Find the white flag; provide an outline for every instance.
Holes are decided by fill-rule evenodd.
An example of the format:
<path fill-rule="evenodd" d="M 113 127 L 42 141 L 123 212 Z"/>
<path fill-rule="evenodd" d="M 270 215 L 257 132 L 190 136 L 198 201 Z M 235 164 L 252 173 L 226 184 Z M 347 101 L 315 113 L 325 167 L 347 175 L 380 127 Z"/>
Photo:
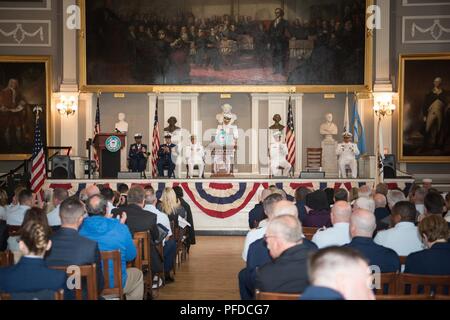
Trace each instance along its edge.
<path fill-rule="evenodd" d="M 349 108 L 348 91 L 346 94 L 345 108 L 344 119 L 344 123 L 343 132 L 350 132 L 349 115 Z"/>

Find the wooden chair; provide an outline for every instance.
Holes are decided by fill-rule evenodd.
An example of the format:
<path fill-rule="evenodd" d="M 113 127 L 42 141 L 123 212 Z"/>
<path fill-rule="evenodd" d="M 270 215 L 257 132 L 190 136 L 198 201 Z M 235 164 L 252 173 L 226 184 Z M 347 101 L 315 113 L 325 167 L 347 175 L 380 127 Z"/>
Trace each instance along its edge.
<path fill-rule="evenodd" d="M 417 294 L 432 295 L 436 294 L 443 295 L 448 295 L 450 291 L 450 276 L 434 276 L 428 275 L 406 274 L 399 274 L 397 282 L 397 294 L 401 295 L 406 294 L 416 295 Z"/>
<path fill-rule="evenodd" d="M 395 295 L 397 290 L 397 279 L 398 273 L 381 273 L 380 275 L 380 279 L 379 288 L 375 288 L 375 293 L 377 296 L 386 295 Z"/>
<path fill-rule="evenodd" d="M 406 263 L 407 256 L 399 256 L 400 260 L 400 264 L 402 265 L 405 265 Z"/>
<path fill-rule="evenodd" d="M 107 299 L 116 299 L 123 300 L 124 298 L 122 283 L 122 276 L 121 257 L 119 249 L 112 251 L 100 251 L 100 254 L 103 267 L 104 283 L 104 287 L 103 291 L 101 295 Z M 110 272 L 113 272 L 113 276 L 114 286 L 110 283 Z M 110 261 L 112 264 L 113 270 L 110 270 Z"/>
<path fill-rule="evenodd" d="M 0 252 L 0 267 L 4 267 L 11 266 L 14 264 L 14 257 L 13 253 L 9 250 L 7 250 L 3 252 Z"/>
<path fill-rule="evenodd" d="M 311 240 L 312 240 L 312 238 L 319 228 L 309 227 L 304 227 L 302 228 L 303 232 L 303 236 L 304 235 L 306 239 Z"/>
<path fill-rule="evenodd" d="M 84 283 L 86 284 L 87 300 L 98 300 L 97 279 L 96 264 L 76 266 L 80 269 L 80 278 L 81 276 L 80 282 L 81 287 L 77 289 L 73 289 L 75 296 L 75 300 L 84 300 L 83 295 L 83 287 Z M 50 268 L 54 269 L 59 270 L 66 272 L 67 276 L 69 277 L 74 275 L 76 271 L 71 269 L 67 266 L 56 266 Z M 81 280 L 85 279 L 85 281 L 81 281 Z"/>
<path fill-rule="evenodd" d="M 433 300 L 434 298 L 433 296 L 429 295 L 394 295 L 389 294 L 385 295 L 378 295 L 376 296 L 376 300 L 422 300 Z"/>
<path fill-rule="evenodd" d="M 256 295 L 255 293 L 256 300 L 298 300 L 302 294 L 298 293 L 290 294 L 291 293 L 286 293 L 266 292 L 262 292 L 258 290 L 256 290 Z"/>
<path fill-rule="evenodd" d="M 319 171 L 321 171 L 322 165 L 322 148 L 307 148 L 307 159 L 306 170 Z"/>
<path fill-rule="evenodd" d="M 13 300 L 15 294 L 17 298 L 14 300 L 34 300 L 38 299 L 43 300 L 42 296 L 43 292 L 46 297 L 48 294 L 44 292 L 48 290 L 42 290 L 44 291 L 36 292 L 16 293 L 17 294 L 1 293 L 0 294 L 0 301 L 3 300 Z M 54 298 L 52 299 L 45 299 L 48 300 L 55 300 L 59 301 L 64 300 L 64 291 L 65 290 L 61 289 L 59 290 L 54 292 L 51 298 Z M 27 297 L 22 298 L 22 294 Z M 37 296 L 33 297 L 34 293 Z"/>
<path fill-rule="evenodd" d="M 142 232 L 138 232 L 134 233 L 134 240 L 140 241 L 141 247 L 137 255 L 141 256 L 140 257 L 140 268 L 138 267 L 143 273 L 144 279 L 144 297 L 152 296 L 152 292 L 153 278 L 151 264 L 151 242 L 150 231 L 144 231 Z M 159 283 L 159 277 L 158 280 Z"/>

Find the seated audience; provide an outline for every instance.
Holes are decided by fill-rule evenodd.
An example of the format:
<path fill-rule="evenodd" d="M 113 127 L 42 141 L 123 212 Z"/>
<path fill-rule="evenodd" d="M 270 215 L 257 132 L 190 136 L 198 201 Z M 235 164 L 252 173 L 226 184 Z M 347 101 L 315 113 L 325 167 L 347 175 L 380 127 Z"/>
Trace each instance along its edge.
<path fill-rule="evenodd" d="M 88 198 L 93 196 L 94 195 L 101 195 L 99 187 L 96 185 L 90 185 L 90 186 L 86 188 L 86 194 Z"/>
<path fill-rule="evenodd" d="M 126 268 L 127 262 L 132 261 L 136 258 L 136 248 L 133 243 L 132 236 L 128 228 L 125 224 L 126 218 L 126 213 L 122 214 L 121 220 L 111 218 L 106 216 L 106 208 L 107 204 L 105 199 L 100 195 L 94 195 L 87 200 L 86 207 L 89 217 L 84 220 L 79 233 L 82 236 L 97 242 L 100 251 L 120 250 L 122 273 L 122 282 L 123 290 L 127 300 L 142 300 L 144 288 L 142 271 L 136 268 Z M 114 274 L 110 271 L 110 284 L 114 285 Z"/>
<path fill-rule="evenodd" d="M 389 190 L 389 188 L 387 184 L 383 183 L 378 183 L 375 189 L 375 194 L 381 194 L 385 196 L 386 197 Z"/>
<path fill-rule="evenodd" d="M 116 206 L 114 206 L 115 199 L 115 195 L 113 190 L 110 188 L 102 188 L 101 193 L 102 196 L 106 199 L 107 203 L 107 214 L 111 214 L 112 210 L 116 208 Z"/>
<path fill-rule="evenodd" d="M 392 209 L 396 203 L 401 201 L 405 201 L 407 200 L 403 192 L 398 190 L 389 190 L 389 191 L 386 197 L 387 199 L 389 209 L 392 211 Z"/>
<path fill-rule="evenodd" d="M 376 193 L 373 198 L 375 205 L 375 210 L 374 212 L 376 220 L 377 226 L 377 230 L 381 230 L 386 229 L 389 227 L 390 221 L 390 214 L 391 214 L 387 207 L 387 201 L 386 197 L 382 194 L 380 193 Z"/>
<path fill-rule="evenodd" d="M 26 211 L 30 209 L 33 205 L 33 195 L 31 191 L 27 189 L 23 189 L 18 196 L 18 205 L 8 206 L 6 213 L 6 225 L 11 226 L 17 227 L 22 225 Z M 19 252 L 19 246 L 17 241 L 19 237 L 17 236 L 12 236 L 8 238 L 8 249 L 12 251 Z"/>
<path fill-rule="evenodd" d="M 51 237 L 52 247 L 46 257 L 46 262 L 48 266 L 63 266 L 96 264 L 98 293 L 100 294 L 103 289 L 103 275 L 101 265 L 100 254 L 97 242 L 88 239 L 79 235 L 78 230 L 83 223 L 85 212 L 85 206 L 78 198 L 68 198 L 59 205 L 59 212 L 61 220 L 61 228 Z"/>
<path fill-rule="evenodd" d="M 262 220 L 266 219 L 265 213 L 264 212 L 263 203 L 264 199 L 272 193 L 270 189 L 263 189 L 260 196 L 260 200 L 249 212 L 249 216 L 248 220 L 249 226 L 250 229 L 257 228 Z"/>
<path fill-rule="evenodd" d="M 178 216 L 183 217 L 181 218 L 186 219 L 186 211 L 177 197 L 175 191 L 171 187 L 166 187 L 162 193 L 160 206 L 157 208 L 161 211 L 165 213 L 169 216 L 170 221 L 174 221 L 175 225 L 179 224 L 178 223 Z"/>
<path fill-rule="evenodd" d="M 410 254 L 407 258 L 405 266 L 405 273 L 429 275 L 450 275 L 450 243 L 448 242 L 449 234 L 449 228 L 447 222 L 440 215 L 431 215 L 424 218 L 420 223 L 418 229 L 426 248 L 427 249 Z"/>
<path fill-rule="evenodd" d="M 428 192 L 424 200 L 424 205 L 425 209 L 424 214 L 418 217 L 418 221 L 420 222 L 423 218 L 430 215 L 435 215 L 433 214 L 443 217 L 446 210 L 445 202 L 441 195 L 439 193 L 435 192 Z"/>
<path fill-rule="evenodd" d="M 326 194 L 328 201 L 329 206 L 332 207 L 334 203 L 334 189 L 332 188 L 328 188 L 324 189 L 324 191 Z"/>
<path fill-rule="evenodd" d="M 349 201 L 352 205 L 354 201 L 359 197 L 358 192 L 359 189 L 355 187 L 351 187 L 353 188 L 350 191 L 349 197 Z"/>
<path fill-rule="evenodd" d="M 247 261 L 247 255 L 249 247 L 253 242 L 259 239 L 263 238 L 266 231 L 267 223 L 266 221 L 262 226 L 251 230 L 247 233 L 242 254 L 243 261 Z M 268 221 L 273 214 L 274 207 L 275 203 L 284 200 L 280 193 L 273 193 L 267 197 L 263 202 L 263 206 L 267 221 Z"/>
<path fill-rule="evenodd" d="M 182 187 L 178 185 L 173 188 L 174 191 L 178 200 L 179 201 L 186 212 L 186 219 L 187 221 L 190 225 L 188 229 L 188 233 L 187 237 L 185 241 L 185 245 L 188 254 L 191 245 L 195 245 L 196 241 L 195 236 L 195 231 L 193 218 L 192 211 L 190 206 L 184 199 L 184 195 Z"/>
<path fill-rule="evenodd" d="M 4 268 L 0 268 L 0 291 L 9 293 L 28 292 L 36 292 L 44 290 L 56 291 L 65 288 L 66 282 L 66 273 L 63 271 L 49 269 L 46 265 L 44 259 L 45 252 L 51 249 L 52 243 L 49 237 L 49 230 L 44 226 L 34 221 L 30 220 L 22 226 L 19 245 L 20 250 L 23 256 L 17 264 L 13 266 Z"/>
<path fill-rule="evenodd" d="M 61 221 L 59 212 L 60 210 L 60 205 L 63 201 L 69 197 L 68 191 L 64 189 L 60 188 L 55 188 L 53 191 L 53 203 L 54 209 L 47 214 L 48 222 L 50 227 L 54 227 L 59 226 L 61 225 Z"/>
<path fill-rule="evenodd" d="M 334 205 L 331 210 L 331 220 L 333 227 L 330 228 L 320 229 L 313 235 L 312 241 L 316 244 L 319 249 L 330 246 L 341 246 L 346 244 L 350 242 L 350 238 L 349 227 L 350 217 L 352 213 L 352 209 L 349 203 L 345 201 L 337 201 Z"/>
<path fill-rule="evenodd" d="M 127 184 L 122 183 L 117 185 L 117 191 L 118 191 L 120 195 L 119 202 L 117 206 L 118 207 L 122 206 L 127 204 L 127 195 L 129 188 Z"/>
<path fill-rule="evenodd" d="M 416 210 L 414 205 L 408 201 L 400 201 L 394 205 L 391 211 L 391 220 L 394 227 L 390 229 L 378 232 L 374 240 L 376 243 L 385 247 L 393 249 L 399 256 L 406 256 L 413 252 L 419 251 L 423 249 L 423 246 L 419 236 L 417 228 L 414 224 L 416 216 Z"/>
<path fill-rule="evenodd" d="M 348 196 L 349 198 L 349 195 L 346 189 L 340 188 L 336 190 L 334 194 L 334 200 L 335 202 L 342 201 L 348 202 L 349 201 Z"/>
<path fill-rule="evenodd" d="M 426 178 L 425 177 L 422 181 L 423 185 L 422 185 L 424 189 L 428 192 L 429 192 L 431 188 L 432 190 L 432 179 Z"/>
<path fill-rule="evenodd" d="M 314 227 L 319 228 L 324 227 L 331 227 L 330 209 L 327 197 L 324 191 L 320 190 L 316 190 L 306 196 L 306 207 L 307 213 L 303 221 L 303 227 Z"/>
<path fill-rule="evenodd" d="M 391 272 L 396 272 L 400 270 L 400 261 L 399 257 L 395 251 L 377 244 L 373 241 L 372 237 L 376 227 L 376 220 L 373 213 L 363 209 L 358 209 L 353 212 L 350 221 L 350 231 L 352 239 L 350 243 L 345 247 L 349 247 L 358 251 L 367 259 L 370 266 L 375 266 L 380 268 L 380 272 L 384 273 Z"/>
<path fill-rule="evenodd" d="M 308 284 L 307 265 L 307 261 L 309 254 L 317 250 L 317 249 L 305 244 L 303 238 L 302 226 L 297 217 L 286 215 L 282 215 L 271 220 L 268 225 L 265 237 L 270 254 L 274 260 L 260 267 L 256 271 L 256 277 L 255 288 L 261 291 L 266 292 L 300 293 L 304 291 Z"/>
<path fill-rule="evenodd" d="M 372 196 L 372 189 L 368 184 L 361 186 L 358 191 L 358 197 L 362 197 L 371 198 Z"/>
<path fill-rule="evenodd" d="M 8 196 L 5 190 L 1 189 L 0 190 L 0 221 L 6 221 L 6 211 L 8 204 Z"/>
<path fill-rule="evenodd" d="M 295 204 L 297 207 L 299 220 L 302 222 L 306 215 L 306 207 L 305 209 L 306 201 L 306 195 L 312 192 L 309 188 L 304 187 L 300 187 L 296 189 L 295 194 Z"/>
<path fill-rule="evenodd" d="M 371 275 L 368 271 L 368 265 L 365 259 L 356 251 L 350 248 L 338 247 L 330 247 L 318 251 L 309 259 L 308 268 L 309 280 L 311 284 L 304 292 L 301 296 L 299 300 L 375 300 L 373 292 L 368 285 L 371 281 Z"/>
<path fill-rule="evenodd" d="M 417 186 L 417 188 L 413 188 L 412 192 L 410 193 L 410 197 L 409 199 L 415 206 L 418 213 L 418 216 L 423 214 L 425 213 L 424 200 L 427 192 L 424 188 L 420 187 Z"/>
<path fill-rule="evenodd" d="M 354 202 L 353 206 L 353 210 L 363 209 L 373 213 L 375 212 L 375 203 L 373 199 L 368 197 L 363 196 L 362 198 L 361 196 Z"/>

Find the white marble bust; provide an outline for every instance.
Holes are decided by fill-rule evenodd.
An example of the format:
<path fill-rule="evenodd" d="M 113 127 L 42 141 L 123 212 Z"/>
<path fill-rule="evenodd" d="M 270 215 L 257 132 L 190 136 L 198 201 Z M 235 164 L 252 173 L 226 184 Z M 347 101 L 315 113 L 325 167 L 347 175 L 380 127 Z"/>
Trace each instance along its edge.
<path fill-rule="evenodd" d="M 122 133 L 127 133 L 128 131 L 128 124 L 125 120 L 126 117 L 124 113 L 119 113 L 118 116 L 119 123 L 118 121 L 115 125 L 115 129 L 116 129 Z"/>
<path fill-rule="evenodd" d="M 222 113 L 217 114 L 216 117 L 217 120 L 220 126 L 221 124 L 222 126 L 223 122 L 224 114 L 231 115 L 231 118 L 229 122 L 229 125 L 232 125 L 235 121 L 237 118 L 236 114 L 235 114 L 231 112 L 233 107 L 229 104 L 225 104 L 221 106 L 222 112 Z"/>
<path fill-rule="evenodd" d="M 322 123 L 320 126 L 320 133 L 321 135 L 325 135 L 325 139 L 323 140 L 330 141 L 334 141 L 333 135 L 337 135 L 338 131 L 338 129 L 335 123 L 333 123 L 333 117 L 332 113 L 327 113 L 325 116 L 326 122 Z"/>

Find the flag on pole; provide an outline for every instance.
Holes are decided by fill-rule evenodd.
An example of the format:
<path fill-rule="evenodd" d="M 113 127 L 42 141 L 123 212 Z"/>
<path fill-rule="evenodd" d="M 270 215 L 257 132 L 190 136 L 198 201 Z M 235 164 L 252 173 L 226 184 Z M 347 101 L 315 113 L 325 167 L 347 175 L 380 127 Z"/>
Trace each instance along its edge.
<path fill-rule="evenodd" d="M 346 94 L 345 108 L 344 119 L 343 132 L 350 132 L 349 115 L 349 107 L 348 94 L 348 90 Z"/>
<path fill-rule="evenodd" d="M 352 134 L 353 134 L 354 139 L 354 143 L 356 143 L 360 152 L 360 155 L 364 155 L 366 152 L 365 131 L 360 118 L 358 110 L 358 101 L 356 97 L 357 96 L 354 96 L 353 105 L 353 113 L 351 122 L 353 130 Z"/>
<path fill-rule="evenodd" d="M 101 132 L 100 125 L 100 105 L 99 94 L 97 94 L 97 100 L 96 113 L 95 120 L 94 133 L 94 137 Z M 99 157 L 95 149 L 94 150 L 93 154 L 94 156 L 94 160 L 96 163 L 97 168 L 99 168 Z"/>
<path fill-rule="evenodd" d="M 385 157 L 384 152 L 384 147 L 383 136 L 382 127 L 380 124 L 379 129 L 378 143 L 379 151 L 379 159 L 377 159 L 379 162 L 379 168 L 380 168 L 379 173 L 381 180 L 379 181 L 383 181 L 384 171 L 384 161 Z"/>
<path fill-rule="evenodd" d="M 156 102 L 154 120 L 153 132 L 152 153 L 152 175 L 153 177 L 157 177 L 157 165 L 158 153 L 160 146 L 159 126 L 158 113 L 158 97 L 156 97 Z"/>
<path fill-rule="evenodd" d="M 286 142 L 288 150 L 288 153 L 287 160 L 292 166 L 292 168 L 294 168 L 296 160 L 296 143 L 294 125 L 293 109 L 292 108 L 291 97 L 289 97 L 288 110 L 287 119 L 286 138 Z"/>
<path fill-rule="evenodd" d="M 40 127 L 39 116 L 39 112 L 42 112 L 42 108 L 38 107 L 35 107 L 34 110 L 36 113 L 36 122 L 34 138 L 34 144 L 32 158 L 31 183 L 31 188 L 32 192 L 36 194 L 40 194 L 41 189 L 45 181 L 46 177 L 45 159 L 43 142 L 42 141 L 42 135 Z"/>

